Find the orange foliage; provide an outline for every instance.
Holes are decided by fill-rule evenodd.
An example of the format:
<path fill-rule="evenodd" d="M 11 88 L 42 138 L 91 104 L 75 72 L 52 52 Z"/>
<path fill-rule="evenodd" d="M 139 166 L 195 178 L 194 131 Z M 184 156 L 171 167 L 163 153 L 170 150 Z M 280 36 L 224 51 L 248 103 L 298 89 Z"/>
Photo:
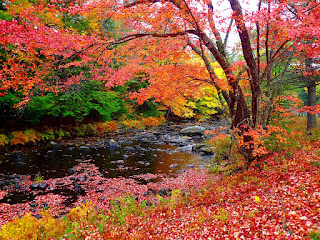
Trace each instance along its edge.
<path fill-rule="evenodd" d="M 158 126 L 164 123 L 165 120 L 164 117 L 156 117 L 148 116 L 150 117 L 143 118 L 141 121 L 141 125 L 145 127 L 150 126 L 154 126 L 152 127 Z"/>
<path fill-rule="evenodd" d="M 13 138 L 11 140 L 10 145 L 16 145 L 20 144 L 24 145 L 27 142 L 28 138 L 26 134 L 24 132 L 20 131 L 16 131 L 12 132 L 12 134 Z"/>
<path fill-rule="evenodd" d="M 269 125 L 264 130 L 261 126 L 255 129 L 250 128 L 245 132 L 241 134 L 237 134 L 241 131 L 239 129 L 235 129 L 234 131 L 238 146 L 247 149 L 251 149 L 254 157 L 260 157 L 268 153 L 267 146 L 266 142 L 268 138 L 272 137 L 272 143 L 276 142 L 277 143 L 285 143 L 287 140 L 287 135 L 288 135 L 286 130 L 281 128 L 281 127 Z M 246 142 L 244 139 L 249 137 L 250 141 L 246 140 Z"/>
<path fill-rule="evenodd" d="M 96 129 L 97 134 L 102 133 L 113 131 L 116 131 L 118 129 L 118 125 L 115 121 L 112 121 L 108 122 L 99 122 L 94 124 L 94 125 Z"/>

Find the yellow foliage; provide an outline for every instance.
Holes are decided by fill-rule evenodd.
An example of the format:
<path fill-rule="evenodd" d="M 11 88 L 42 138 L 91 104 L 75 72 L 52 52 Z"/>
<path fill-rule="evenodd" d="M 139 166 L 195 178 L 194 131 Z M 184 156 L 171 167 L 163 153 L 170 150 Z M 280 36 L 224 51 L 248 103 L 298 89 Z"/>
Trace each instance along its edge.
<path fill-rule="evenodd" d="M 169 107 L 174 114 L 178 116 L 183 117 L 189 118 L 194 116 L 196 114 L 193 112 L 193 108 L 187 105 L 187 101 L 184 97 L 180 96 L 175 96 L 177 97 L 172 100 L 169 100 L 164 102 L 165 105 Z"/>
<path fill-rule="evenodd" d="M 138 128 L 138 130 L 141 126 L 141 123 L 137 120 L 135 120 L 127 119 L 120 122 L 127 128 Z"/>
<path fill-rule="evenodd" d="M 32 239 L 50 239 L 56 236 L 63 234 L 65 230 L 66 223 L 61 220 L 56 219 L 52 218 L 49 214 L 45 213 L 44 214 L 43 218 L 39 219 L 34 218 L 30 213 L 28 213 L 20 219 L 17 216 L 13 221 L 6 224 L 7 225 L 2 226 L 2 230 L 0 232 L 0 238 L 6 240 L 18 240 L 25 239 L 23 240 Z"/>
<path fill-rule="evenodd" d="M 44 10 L 41 14 L 40 12 L 40 16 L 47 25 L 51 26 L 55 26 L 59 28 L 63 28 L 62 17 L 61 18 L 61 13 L 57 12 L 51 12 L 46 9 L 44 9 Z"/>
<path fill-rule="evenodd" d="M 0 134 L 0 146 L 4 146 L 8 144 L 10 142 L 7 136 L 3 134 Z"/>
<path fill-rule="evenodd" d="M 68 216 L 71 220 L 82 219 L 86 218 L 92 210 L 93 208 L 93 204 L 90 202 L 88 203 L 81 204 L 81 206 L 79 206 L 70 210 L 70 212 Z"/>
<path fill-rule="evenodd" d="M 36 131 L 32 129 L 27 129 L 29 130 L 24 131 L 24 135 L 25 134 L 27 139 L 26 140 L 27 143 L 36 143 L 36 141 L 40 141 L 41 139 L 39 135 Z"/>

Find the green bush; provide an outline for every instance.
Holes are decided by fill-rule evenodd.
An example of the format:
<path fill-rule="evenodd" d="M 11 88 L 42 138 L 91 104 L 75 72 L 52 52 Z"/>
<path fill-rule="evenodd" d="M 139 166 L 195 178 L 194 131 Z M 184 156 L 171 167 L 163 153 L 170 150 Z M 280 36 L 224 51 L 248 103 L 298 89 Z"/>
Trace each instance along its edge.
<path fill-rule="evenodd" d="M 48 93 L 43 96 L 36 96 L 28 103 L 23 117 L 29 122 L 36 124 L 40 122 L 43 117 L 50 116 L 61 118 L 71 117 L 77 121 L 81 121 L 86 117 L 90 115 L 94 116 L 96 120 L 109 121 L 118 117 L 119 117 L 126 112 L 123 102 L 118 96 L 118 94 L 114 92 L 106 91 L 103 88 L 103 84 L 99 82 L 89 81 L 86 84 L 75 86 L 68 91 L 57 94 L 53 93 Z"/>

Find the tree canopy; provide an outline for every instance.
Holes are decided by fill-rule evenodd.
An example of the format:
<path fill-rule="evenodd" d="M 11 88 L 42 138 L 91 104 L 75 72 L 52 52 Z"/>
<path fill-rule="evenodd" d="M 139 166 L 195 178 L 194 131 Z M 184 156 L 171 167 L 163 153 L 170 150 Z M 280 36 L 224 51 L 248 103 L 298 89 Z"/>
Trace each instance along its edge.
<path fill-rule="evenodd" d="M 42 91 L 61 91 L 72 84 L 84 82 L 90 79 L 104 82 L 106 88 L 123 85 L 135 77 L 148 82 L 148 86 L 132 93 L 131 97 L 141 103 L 150 99 L 172 106 L 191 96 L 202 97 L 205 89 L 213 85 L 217 97 L 222 104 L 226 104 L 231 122 L 231 128 L 238 137 L 238 145 L 240 152 L 247 158 L 247 166 L 258 157 L 252 132 L 264 128 L 270 123 L 275 102 L 288 71 L 299 67 L 298 58 L 311 59 L 316 65 L 320 48 L 319 41 L 320 30 L 318 22 L 320 10 L 319 2 L 302 0 L 290 1 L 261 0 L 257 2 L 257 11 L 244 11 L 245 2 L 237 0 L 222 0 L 215 2 L 207 0 L 150 0 L 116 1 L 110 0 L 88 1 L 36 1 L 20 0 L 18 1 L 6 1 L 1 11 L 0 32 L 1 59 L 0 78 L 0 95 L 5 95 L 10 90 L 23 92 L 24 98 L 20 105 L 24 104 L 33 95 Z M 234 34 L 238 35 L 240 44 L 229 48 L 227 39 Z M 89 70 L 67 75 L 58 74 L 77 67 L 85 67 Z"/>

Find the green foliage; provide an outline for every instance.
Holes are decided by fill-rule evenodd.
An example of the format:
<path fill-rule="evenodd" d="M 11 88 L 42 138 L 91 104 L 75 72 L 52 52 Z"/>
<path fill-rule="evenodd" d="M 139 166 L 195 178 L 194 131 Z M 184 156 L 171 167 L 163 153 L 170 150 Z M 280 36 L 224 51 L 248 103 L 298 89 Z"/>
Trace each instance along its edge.
<path fill-rule="evenodd" d="M 308 237 L 310 238 L 308 239 L 315 240 L 320 240 L 320 231 L 317 232 L 313 231 L 312 231 Z"/>
<path fill-rule="evenodd" d="M 5 11 L 1 10 L 0 11 L 0 20 L 2 20 L 11 21 L 14 17 L 10 14 Z"/>
<path fill-rule="evenodd" d="M 59 140 L 64 139 L 71 137 L 71 133 L 67 131 L 65 131 L 61 129 L 58 129 L 54 131 L 55 137 L 55 138 Z"/>
<path fill-rule="evenodd" d="M 41 139 L 45 141 L 47 141 L 54 140 L 55 138 L 54 130 L 53 129 L 49 129 L 44 132 L 40 134 Z"/>
<path fill-rule="evenodd" d="M 38 173 L 35 177 L 35 182 L 37 183 L 41 183 L 44 179 L 44 177 L 39 174 Z"/>
<path fill-rule="evenodd" d="M 318 167 L 320 167 L 320 161 L 316 161 L 312 162 L 312 165 Z"/>
<path fill-rule="evenodd" d="M 112 223 L 117 224 L 123 225 L 126 217 L 132 214 L 139 216 L 142 214 L 142 209 L 146 208 L 146 204 L 147 203 L 143 202 L 140 204 L 131 196 L 129 195 L 117 201 L 111 201 L 112 206 L 111 209 L 111 215 L 110 219 Z"/>
<path fill-rule="evenodd" d="M 103 90 L 102 82 L 89 81 L 82 85 L 78 85 L 66 92 L 62 92 L 58 94 L 48 93 L 43 96 L 35 96 L 28 104 L 24 114 L 24 118 L 31 123 L 39 123 L 42 117 L 47 116 L 52 116 L 61 118 L 70 117 L 74 118 L 77 121 L 82 121 L 87 116 L 92 115 L 97 119 L 104 121 L 109 121 L 118 117 L 126 112 L 123 102 L 119 97 L 117 93 Z"/>
<path fill-rule="evenodd" d="M 11 21 L 14 17 L 10 14 L 7 13 L 6 4 L 7 4 L 6 1 L 0 0 L 0 20 L 2 20 Z"/>
<path fill-rule="evenodd" d="M 117 86 L 113 88 L 114 91 L 119 93 L 122 97 L 130 110 L 129 111 L 126 115 L 126 118 L 131 118 L 129 119 L 140 117 L 147 117 L 151 116 L 154 117 L 158 117 L 162 114 L 161 113 L 158 109 L 160 104 L 154 101 L 154 99 L 151 99 L 142 103 L 143 104 L 138 104 L 136 100 L 130 100 L 128 97 L 128 93 L 133 92 L 138 92 L 139 90 L 140 89 L 148 87 L 148 82 L 144 80 L 149 76 L 145 73 L 140 73 L 140 74 L 130 81 L 126 83 L 122 86 Z M 114 68 L 118 68 L 118 67 L 116 62 Z"/>
<path fill-rule="evenodd" d="M 81 34 L 87 32 L 90 27 L 90 25 L 88 21 L 86 21 L 84 17 L 78 14 L 72 15 L 71 15 L 68 13 L 64 13 L 63 16 L 62 21 L 66 28 L 71 28 L 76 30 Z"/>

